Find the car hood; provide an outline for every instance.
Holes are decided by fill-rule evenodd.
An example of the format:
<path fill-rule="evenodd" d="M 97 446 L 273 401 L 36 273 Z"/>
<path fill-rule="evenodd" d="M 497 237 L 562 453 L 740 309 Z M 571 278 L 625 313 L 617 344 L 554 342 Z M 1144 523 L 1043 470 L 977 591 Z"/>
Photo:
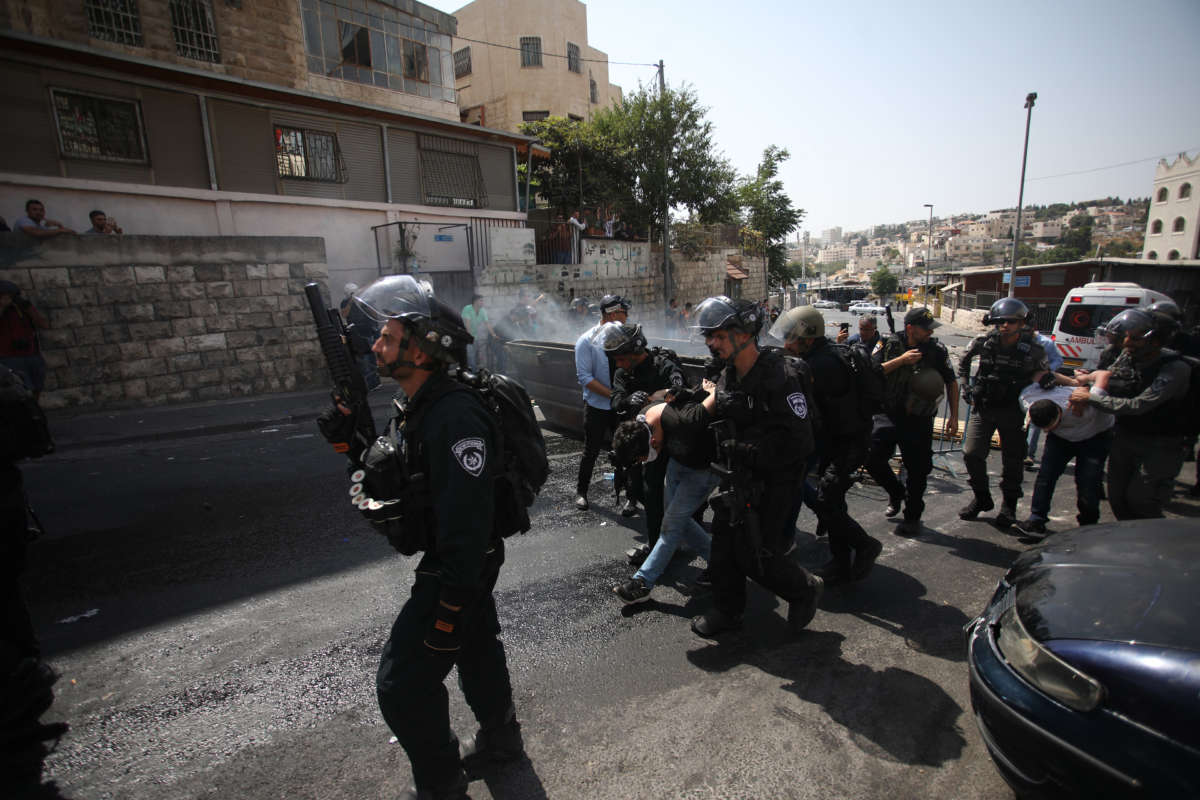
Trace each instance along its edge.
<path fill-rule="evenodd" d="M 1020 555 L 1005 578 L 1015 589 L 1017 610 L 1026 629 L 1039 642 L 1057 639 L 1087 639 L 1143 643 L 1200 652 L 1200 527 L 1194 519 L 1132 521 L 1092 526 L 1052 536 L 1045 543 Z"/>

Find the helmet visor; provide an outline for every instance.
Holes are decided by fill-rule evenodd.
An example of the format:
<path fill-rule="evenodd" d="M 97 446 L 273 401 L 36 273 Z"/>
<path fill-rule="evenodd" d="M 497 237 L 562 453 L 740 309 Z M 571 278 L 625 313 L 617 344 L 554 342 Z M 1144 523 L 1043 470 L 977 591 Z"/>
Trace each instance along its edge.
<path fill-rule="evenodd" d="M 695 309 L 695 323 L 690 328 L 703 334 L 727 327 L 737 323 L 737 313 L 730 300 L 724 296 L 716 296 L 705 300 Z"/>
<path fill-rule="evenodd" d="M 431 291 L 426 284 L 420 283 L 410 275 L 393 275 L 380 278 L 354 296 L 355 303 L 374 321 L 381 324 L 390 319 L 424 318 L 429 319 L 433 317 L 430 301 Z"/>

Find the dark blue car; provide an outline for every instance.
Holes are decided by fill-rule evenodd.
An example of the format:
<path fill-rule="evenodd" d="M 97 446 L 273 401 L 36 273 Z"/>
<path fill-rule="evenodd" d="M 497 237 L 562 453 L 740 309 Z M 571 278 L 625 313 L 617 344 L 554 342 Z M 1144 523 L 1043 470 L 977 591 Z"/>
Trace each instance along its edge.
<path fill-rule="evenodd" d="M 1055 535 L 1020 556 L 1002 579 L 984 613 L 966 626 L 971 698 L 977 725 L 998 769 L 1021 798 L 1106 797 L 1200 798 L 1200 521 L 1193 519 L 1135 521 L 1091 526 Z"/>

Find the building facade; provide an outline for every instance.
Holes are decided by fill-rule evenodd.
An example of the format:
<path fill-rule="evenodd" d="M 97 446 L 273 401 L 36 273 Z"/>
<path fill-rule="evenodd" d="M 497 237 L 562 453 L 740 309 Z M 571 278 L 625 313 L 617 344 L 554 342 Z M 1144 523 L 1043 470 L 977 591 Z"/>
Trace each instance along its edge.
<path fill-rule="evenodd" d="M 1143 258 L 1148 260 L 1169 261 L 1200 258 L 1200 154 L 1190 159 L 1185 152 L 1180 154 L 1173 164 L 1161 159 L 1156 168 L 1154 186 L 1150 202 L 1145 240 L 1143 248 Z"/>
<path fill-rule="evenodd" d="M 119 220 L 126 233 L 176 236 L 301 235 L 324 237 L 332 286 L 398 269 L 458 272 L 471 269 L 470 226 L 523 225 L 514 167 L 528 145 L 527 137 L 461 124 L 453 84 L 451 40 L 455 18 L 411 0 L 228 2 L 224 0 L 0 0 L 0 93 L 9 112 L 0 121 L 0 213 L 10 220 L 22 214 L 27 198 L 43 200 L 50 216 L 81 232 L 88 227 L 88 211 L 98 207 Z M 397 263 L 392 239 L 379 233 L 402 222 L 410 227 L 404 264 Z"/>
<path fill-rule="evenodd" d="M 458 27 L 453 56 L 460 120 L 467 123 L 516 132 L 522 123 L 556 116 L 588 121 L 596 111 L 620 101 L 621 88 L 609 83 L 608 55 L 588 44 L 587 7 L 577 0 L 476 0 L 454 12 Z"/>

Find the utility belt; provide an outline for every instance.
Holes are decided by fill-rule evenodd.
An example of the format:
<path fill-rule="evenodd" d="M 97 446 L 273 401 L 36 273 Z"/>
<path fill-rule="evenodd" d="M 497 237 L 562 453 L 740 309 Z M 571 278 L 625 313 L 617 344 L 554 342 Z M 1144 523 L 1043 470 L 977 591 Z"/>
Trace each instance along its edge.
<path fill-rule="evenodd" d="M 976 378 L 971 390 L 972 402 L 980 409 L 993 409 L 1018 404 L 1020 393 L 1020 388 L 1015 381 L 1006 380 L 998 376 L 982 376 Z"/>

